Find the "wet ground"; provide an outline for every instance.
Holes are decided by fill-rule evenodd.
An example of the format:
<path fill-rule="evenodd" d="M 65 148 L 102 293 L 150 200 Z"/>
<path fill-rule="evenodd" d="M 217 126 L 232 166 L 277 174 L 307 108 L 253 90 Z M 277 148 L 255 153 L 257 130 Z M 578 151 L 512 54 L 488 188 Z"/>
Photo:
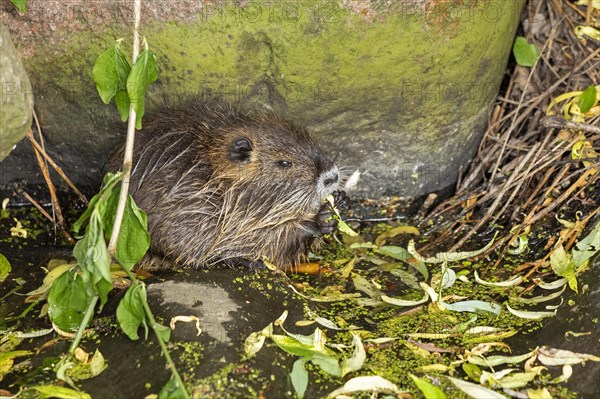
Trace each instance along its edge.
<path fill-rule="evenodd" d="M 294 321 L 306 319 L 306 302 L 292 292 L 288 284 L 300 282 L 298 277 L 289 277 L 266 270 L 228 269 L 186 270 L 154 276 L 147 280 L 150 305 L 158 319 L 166 325 L 174 316 L 197 316 L 203 332 L 198 336 L 193 323 L 178 323 L 171 337 L 170 349 L 184 380 L 192 386 L 195 397 L 272 398 L 294 397 L 289 376 L 295 357 L 286 354 L 272 344 L 247 361 L 243 348 L 247 336 L 271 323 L 286 309 L 290 314 L 286 326 L 290 331 L 309 335 L 316 326 L 296 327 Z M 82 345 L 89 353 L 99 348 L 109 367 L 97 377 L 81 382 L 81 388 L 95 398 L 140 398 L 159 391 L 170 375 L 151 331 L 147 340 L 131 341 L 118 330 L 113 314 L 121 294 L 115 290 L 95 324 L 96 335 L 83 341 Z M 514 354 L 520 354 L 542 345 L 599 355 L 600 351 L 598 336 L 600 317 L 600 260 L 597 256 L 581 280 L 581 294 L 568 294 L 555 317 L 548 319 L 543 327 L 531 333 L 520 334 L 508 340 Z M 7 319 L 20 313 L 27 307 L 22 296 L 5 294 L 19 286 L 18 293 L 24 293 L 39 287 L 45 274 L 42 268 L 50 258 L 63 258 L 69 255 L 71 248 L 52 245 L 49 241 L 39 240 L 28 245 L 0 241 L 0 252 L 10 260 L 13 271 L 0 287 L 0 329 L 15 327 L 15 322 Z M 68 351 L 69 340 L 59 340 L 44 348 L 18 371 L 10 374 L 0 382 L 0 387 L 14 393 L 21 387 L 52 381 L 54 375 L 48 366 L 60 355 Z M 574 373 L 566 385 L 582 399 L 595 399 L 600 391 L 600 363 L 590 362 L 584 366 L 574 366 Z M 325 396 L 343 383 L 342 379 L 328 378 L 312 368 L 309 387 L 305 397 L 309 398 Z M 17 328 L 23 332 L 50 328 L 47 317 L 37 318 L 41 304 L 19 321 Z M 57 337 L 52 334 L 26 340 L 18 349 L 35 349 Z M 592 333 L 580 336 L 565 335 L 566 331 Z"/>

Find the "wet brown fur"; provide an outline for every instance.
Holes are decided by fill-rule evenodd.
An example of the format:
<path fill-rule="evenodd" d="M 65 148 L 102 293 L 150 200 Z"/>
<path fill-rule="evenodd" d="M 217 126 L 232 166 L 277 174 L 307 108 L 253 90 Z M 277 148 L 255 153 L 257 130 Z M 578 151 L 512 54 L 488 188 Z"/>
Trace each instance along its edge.
<path fill-rule="evenodd" d="M 152 248 L 140 266 L 149 269 L 172 268 L 175 263 L 182 266 L 201 266 L 223 261 L 232 263 L 240 259 L 255 261 L 265 257 L 280 267 L 287 267 L 303 260 L 314 236 L 319 233 L 314 219 L 321 206 L 325 192 L 317 190 L 316 182 L 321 173 L 334 165 L 313 143 L 305 130 L 296 127 L 270 112 L 251 115 L 226 106 L 192 104 L 178 109 L 169 109 L 144 122 L 144 127 L 136 136 L 130 191 L 139 207 L 147 212 Z M 241 161 L 231 157 L 231 144 L 242 136 L 253 142 L 249 158 Z M 123 150 L 122 145 L 113 155 L 108 170 L 119 170 Z M 292 167 L 282 168 L 277 164 L 281 160 L 292 161 Z"/>

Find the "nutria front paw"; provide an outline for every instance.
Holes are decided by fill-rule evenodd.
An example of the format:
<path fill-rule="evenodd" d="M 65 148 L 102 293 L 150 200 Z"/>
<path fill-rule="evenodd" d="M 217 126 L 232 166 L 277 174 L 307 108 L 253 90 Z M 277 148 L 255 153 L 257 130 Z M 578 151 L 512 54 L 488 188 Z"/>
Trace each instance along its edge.
<path fill-rule="evenodd" d="M 350 199 L 346 192 L 341 190 L 338 190 L 333 192 L 334 203 L 337 209 L 340 210 L 344 210 L 348 209 L 350 203 Z"/>
<path fill-rule="evenodd" d="M 315 218 L 316 224 L 317 234 L 322 236 L 333 232 L 337 229 L 338 221 L 335 217 L 335 213 L 330 204 L 327 203 L 322 206 L 320 210 L 317 214 Z"/>

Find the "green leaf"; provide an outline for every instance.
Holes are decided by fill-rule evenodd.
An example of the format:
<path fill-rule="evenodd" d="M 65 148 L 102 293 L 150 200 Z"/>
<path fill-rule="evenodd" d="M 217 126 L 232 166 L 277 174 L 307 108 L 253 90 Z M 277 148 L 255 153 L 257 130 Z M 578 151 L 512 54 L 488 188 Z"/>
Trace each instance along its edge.
<path fill-rule="evenodd" d="M 185 391 L 185 387 L 180 385 L 177 379 L 173 373 L 169 380 L 163 387 L 159 392 L 158 399 L 179 399 L 189 397 Z"/>
<path fill-rule="evenodd" d="M 597 91 L 596 86 L 592 85 L 583 91 L 579 98 L 578 105 L 579 108 L 582 113 L 588 112 L 597 102 Z"/>
<path fill-rule="evenodd" d="M 379 247 L 383 246 L 388 238 L 392 238 L 398 236 L 396 235 L 405 234 L 420 235 L 419 230 L 413 226 L 404 225 L 400 226 L 397 226 L 390 229 L 377 236 L 375 240 L 375 246 Z"/>
<path fill-rule="evenodd" d="M 158 76 L 156 61 L 156 56 L 152 51 L 146 50 L 139 55 L 127 79 L 127 90 L 131 103 L 133 106 L 136 113 L 136 128 L 141 130 L 142 124 L 142 118 L 145 111 L 144 98 L 150 84 L 156 80 Z"/>
<path fill-rule="evenodd" d="M 94 377 L 98 375 L 107 368 L 104 357 L 98 349 L 97 348 L 89 363 L 89 367 L 92 377 Z"/>
<path fill-rule="evenodd" d="M 409 377 L 412 379 L 415 384 L 423 394 L 426 399 L 446 399 L 446 397 L 441 389 L 435 386 L 427 381 L 409 373 Z"/>
<path fill-rule="evenodd" d="M 479 381 L 479 379 L 482 373 L 481 369 L 475 364 L 467 363 L 463 363 L 462 366 L 463 371 L 474 381 Z"/>
<path fill-rule="evenodd" d="M 77 234 L 83 225 L 90 217 L 95 208 L 101 211 L 106 209 L 105 203 L 110 196 L 114 187 L 122 178 L 122 173 L 107 173 L 103 179 L 103 184 L 100 192 L 93 196 L 89 203 L 87 208 L 77 221 L 73 224 L 72 229 Z M 104 211 L 100 213 L 103 215 Z"/>
<path fill-rule="evenodd" d="M 0 254 L 0 283 L 2 283 L 6 278 L 11 271 L 12 269 L 10 263 L 6 257 L 4 255 Z"/>
<path fill-rule="evenodd" d="M 305 364 L 306 360 L 302 358 L 295 361 L 292 370 L 290 374 L 291 381 L 298 398 L 303 399 L 308 383 L 309 378 L 308 373 L 305 368 Z"/>
<path fill-rule="evenodd" d="M 321 355 L 317 354 L 311 358 L 311 362 L 316 365 L 320 367 L 323 371 L 333 376 L 340 377 L 342 376 L 342 370 L 340 366 L 337 358 L 330 356 Z"/>
<path fill-rule="evenodd" d="M 105 239 L 104 238 L 103 224 L 101 220 L 100 212 L 97 207 L 92 213 L 83 238 L 75 246 L 73 252 L 74 256 L 83 272 L 83 278 L 90 297 L 98 295 L 100 299 L 100 307 L 106 303 L 108 293 L 112 290 L 112 280 L 110 276 L 110 260 Z"/>
<path fill-rule="evenodd" d="M 518 36 L 515 41 L 513 48 L 513 53 L 518 65 L 526 67 L 530 67 L 534 65 L 539 57 L 538 51 L 534 44 L 528 44 L 526 37 Z"/>
<path fill-rule="evenodd" d="M 117 44 L 103 52 L 96 60 L 93 69 L 93 79 L 96 84 L 97 89 L 102 101 L 106 104 L 121 90 L 126 90 L 126 84 L 131 68 L 124 54 Z"/>
<path fill-rule="evenodd" d="M 31 388 L 41 393 L 35 398 L 44 399 L 48 398 L 69 399 L 91 399 L 91 396 L 85 392 L 75 390 L 70 388 L 52 385 L 44 385 L 40 386 L 35 386 Z"/>
<path fill-rule="evenodd" d="M 19 10 L 19 12 L 23 14 L 27 12 L 27 1 L 29 0 L 11 0 L 12 4 Z"/>
<path fill-rule="evenodd" d="M 128 270 L 131 270 L 136 263 L 143 258 L 150 245 L 150 237 L 147 228 L 147 215 L 135 203 L 132 197 L 128 196 L 117 244 L 116 257 L 120 264 Z M 107 207 L 104 219 L 105 229 L 105 236 L 108 241 L 111 236 L 120 194 L 120 190 L 114 190 L 110 198 L 107 203 Z"/>
<path fill-rule="evenodd" d="M 147 216 L 135 203 L 132 197 L 128 195 L 125 211 L 123 218 L 122 224 L 117 243 L 116 257 L 120 264 L 130 271 L 136 263 L 141 260 L 147 251 L 150 245 L 150 237 L 147 228 Z"/>
<path fill-rule="evenodd" d="M 574 265 L 578 268 L 581 267 L 585 262 L 593 256 L 600 251 L 600 221 L 595 226 L 593 230 L 583 239 L 576 244 L 576 249 L 572 251 Z"/>
<path fill-rule="evenodd" d="M 57 278 L 52 285 L 48 298 L 48 314 L 52 322 L 62 330 L 69 332 L 77 330 L 84 316 L 86 309 L 91 298 L 87 293 L 86 286 L 80 275 L 72 271 L 64 273 Z"/>
<path fill-rule="evenodd" d="M 409 265 L 414 268 L 422 274 L 426 281 L 429 277 L 429 273 L 425 264 L 421 261 L 416 260 L 406 249 L 398 246 L 382 246 L 382 247 L 374 249 L 374 252 L 399 260 Z"/>
<path fill-rule="evenodd" d="M 124 333 L 132 340 L 136 340 L 139 338 L 138 331 L 140 325 L 144 325 L 146 337 L 148 332 L 148 328 L 146 322 L 146 317 L 143 304 L 146 300 L 146 292 L 144 284 L 136 284 L 129 287 L 125 295 L 121 300 L 118 306 L 116 314 L 120 326 Z"/>
<path fill-rule="evenodd" d="M 128 120 L 130 106 L 131 102 L 130 101 L 129 96 L 126 90 L 122 89 L 123 90 L 118 90 L 114 97 L 115 104 L 117 108 L 122 121 L 124 122 Z"/>
<path fill-rule="evenodd" d="M 574 291 L 578 292 L 577 282 L 575 272 L 575 264 L 570 256 L 566 252 L 560 242 L 552 253 L 550 257 L 550 263 L 553 270 L 558 276 L 566 278 L 570 288 Z"/>
<path fill-rule="evenodd" d="M 158 323 L 155 323 L 154 328 L 155 333 L 160 336 L 160 337 L 164 342 L 168 342 L 170 339 L 171 329 L 168 327 Z"/>
<path fill-rule="evenodd" d="M 128 270 L 131 270 L 135 264 L 141 260 L 150 246 L 150 234 L 148 234 L 148 218 L 145 212 L 140 209 L 131 196 L 128 196 L 120 232 L 117 242 L 117 250 L 116 257 L 120 264 Z M 119 201 L 120 190 L 115 190 L 108 201 L 104 218 L 105 232 L 106 240 L 110 239 Z"/>
<path fill-rule="evenodd" d="M 101 197 L 102 191 L 93 196 L 88 205 L 88 206 L 84 212 L 78 219 L 78 220 L 73 223 L 72 229 L 75 233 L 79 233 L 81 228 L 90 217 L 92 212 L 96 207 L 98 202 Z"/>

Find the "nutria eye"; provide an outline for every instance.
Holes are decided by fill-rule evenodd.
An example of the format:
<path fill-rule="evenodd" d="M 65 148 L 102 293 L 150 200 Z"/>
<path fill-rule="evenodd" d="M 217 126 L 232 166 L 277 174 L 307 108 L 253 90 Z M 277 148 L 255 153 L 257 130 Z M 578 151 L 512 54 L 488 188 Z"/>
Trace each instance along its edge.
<path fill-rule="evenodd" d="M 281 168 L 288 168 L 292 166 L 292 163 L 288 161 L 284 160 L 281 160 L 277 162 L 277 165 Z"/>

